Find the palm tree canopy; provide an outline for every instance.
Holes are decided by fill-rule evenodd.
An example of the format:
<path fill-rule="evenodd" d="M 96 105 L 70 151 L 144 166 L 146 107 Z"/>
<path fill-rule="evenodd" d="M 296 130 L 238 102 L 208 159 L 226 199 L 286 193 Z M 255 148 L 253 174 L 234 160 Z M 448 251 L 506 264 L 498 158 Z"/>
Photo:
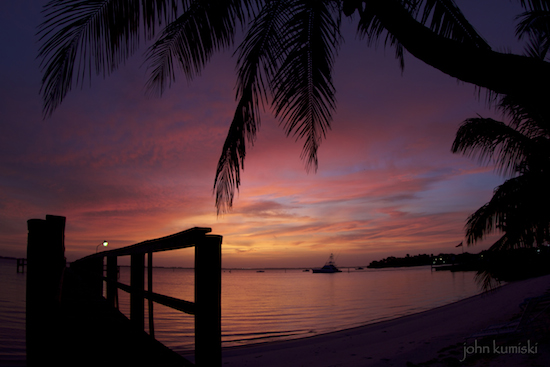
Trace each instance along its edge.
<path fill-rule="evenodd" d="M 550 49 L 550 1 L 529 1 L 521 0 L 521 4 L 527 10 L 518 16 L 519 22 L 516 29 L 516 33 L 519 38 L 527 37 L 529 41 L 526 50 L 529 56 L 543 60 L 546 58 Z"/>
<path fill-rule="evenodd" d="M 96 75 L 107 76 L 116 70 L 146 41 L 152 41 L 145 55 L 149 72 L 148 91 L 160 95 L 175 79 L 179 68 L 189 80 L 199 74 L 215 52 L 233 47 L 238 29 L 244 29 L 244 37 L 236 49 L 238 56 L 237 107 L 219 160 L 214 183 L 218 213 L 226 211 L 232 206 L 234 192 L 238 190 L 247 147 L 254 142 L 260 123 L 260 107 L 269 105 L 287 133 L 304 142 L 302 156 L 308 169 L 316 169 L 319 145 L 330 128 L 336 101 L 332 75 L 333 64 L 342 40 L 340 28 L 342 14 L 354 17 L 358 14 L 358 32 L 369 44 L 384 40 L 386 46 L 394 47 L 403 67 L 405 51 L 452 76 L 499 93 L 535 101 L 547 101 L 550 70 L 547 62 L 534 58 L 494 52 L 468 22 L 453 0 L 381 0 L 371 1 L 347 0 L 51 0 L 44 6 L 45 20 L 39 29 L 41 45 L 39 52 L 43 72 L 42 89 L 45 116 L 49 116 L 62 101 L 70 90 Z M 517 35 L 529 37 L 530 46 L 541 56 L 547 50 L 548 33 L 535 16 L 535 11 L 548 10 L 548 1 L 519 1 L 527 11 Z"/>
<path fill-rule="evenodd" d="M 503 232 L 503 236 L 491 246 L 491 250 L 499 250 L 526 247 L 539 246 L 550 242 L 550 194 L 547 189 L 550 181 L 550 130 L 546 114 L 539 112 L 531 107 L 527 108 L 516 102 L 513 98 L 506 97 L 501 100 L 499 107 L 509 118 L 509 124 L 487 118 L 473 118 L 465 121 L 458 131 L 452 147 L 452 152 L 477 157 L 484 163 L 494 163 L 501 172 L 512 177 L 495 189 L 492 199 L 469 217 L 466 224 L 466 236 L 468 244 L 473 244 L 495 231 Z"/>

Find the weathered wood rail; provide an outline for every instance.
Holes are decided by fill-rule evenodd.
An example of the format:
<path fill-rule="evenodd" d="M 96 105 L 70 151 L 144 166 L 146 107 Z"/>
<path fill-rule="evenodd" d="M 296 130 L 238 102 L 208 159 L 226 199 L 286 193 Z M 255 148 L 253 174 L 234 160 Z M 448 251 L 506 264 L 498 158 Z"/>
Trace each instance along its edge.
<path fill-rule="evenodd" d="M 145 332 L 145 299 L 148 300 L 149 334 L 154 337 L 153 301 L 195 316 L 195 365 L 200 366 L 221 366 L 221 236 L 209 234 L 212 229 L 195 227 L 166 237 L 142 242 L 135 245 L 89 255 L 72 263 L 70 267 L 71 274 L 77 274 L 84 282 L 85 288 L 90 296 L 103 299 L 103 284 L 106 283 L 105 300 L 112 309 L 118 308 L 118 288 L 130 293 L 130 323 L 135 330 Z M 65 265 L 64 254 L 64 235 L 65 217 L 47 216 L 46 220 L 32 219 L 28 221 L 29 233 L 27 256 L 28 262 L 27 293 L 27 361 L 29 366 L 36 365 L 53 358 L 38 358 L 54 348 L 44 346 L 44 330 L 56 330 L 55 326 L 49 322 L 60 307 L 61 297 L 60 293 Z M 189 247 L 195 247 L 195 298 L 193 302 L 175 298 L 153 292 L 153 252 L 174 250 Z M 123 256 L 130 256 L 130 285 L 123 284 L 117 281 L 118 267 L 118 259 Z M 147 290 L 145 290 L 145 274 L 147 274 Z M 147 268 L 144 264 L 147 256 Z"/>
<path fill-rule="evenodd" d="M 221 250 L 222 236 L 210 235 L 211 229 L 195 227 L 166 237 L 146 241 L 127 247 L 96 253 L 71 263 L 71 269 L 86 276 L 92 284 L 92 289 L 99 295 L 103 295 L 103 284 L 106 280 L 106 300 L 114 307 L 118 307 L 118 288 L 130 293 L 130 319 L 137 328 L 144 331 L 145 321 L 144 299 L 148 300 L 150 334 L 154 336 L 153 302 L 158 303 L 195 316 L 195 363 L 200 366 L 221 366 Z M 175 298 L 153 292 L 153 252 L 174 250 L 189 247 L 195 247 L 195 302 Z M 117 281 L 118 257 L 130 256 L 130 286 Z M 147 291 L 144 280 L 146 254 L 147 256 Z M 104 276 L 104 265 L 106 265 L 106 276 Z"/>

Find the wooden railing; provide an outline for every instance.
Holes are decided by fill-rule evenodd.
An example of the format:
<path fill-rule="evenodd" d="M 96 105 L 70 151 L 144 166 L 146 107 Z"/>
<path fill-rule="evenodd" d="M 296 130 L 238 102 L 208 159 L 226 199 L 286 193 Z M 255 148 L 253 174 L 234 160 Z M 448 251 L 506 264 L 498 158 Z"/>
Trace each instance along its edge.
<path fill-rule="evenodd" d="M 130 320 L 139 330 L 144 330 L 145 321 L 144 300 L 148 300 L 149 334 L 154 337 L 153 302 L 161 304 L 195 316 L 195 364 L 199 366 L 221 366 L 221 250 L 222 236 L 208 234 L 212 229 L 195 227 L 179 233 L 158 239 L 145 241 L 131 246 L 93 254 L 71 263 L 71 269 L 88 279 L 91 291 L 97 295 L 103 295 L 103 284 L 106 280 L 106 300 L 114 307 L 118 307 L 118 288 L 130 293 Z M 195 297 L 194 302 L 179 299 L 153 292 L 153 253 L 191 247 L 195 246 Z M 130 286 L 117 281 L 118 260 L 122 256 L 130 256 Z M 145 287 L 145 255 L 147 255 L 147 291 Z M 106 264 L 106 276 L 103 275 Z"/>

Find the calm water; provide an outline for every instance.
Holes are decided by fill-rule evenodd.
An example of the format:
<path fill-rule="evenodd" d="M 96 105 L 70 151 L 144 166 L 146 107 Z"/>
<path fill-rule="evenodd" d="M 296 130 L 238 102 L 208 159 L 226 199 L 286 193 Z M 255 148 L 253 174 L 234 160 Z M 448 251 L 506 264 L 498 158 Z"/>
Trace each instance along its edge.
<path fill-rule="evenodd" d="M 10 261 L 0 259 L 0 321 L 0 366 L 23 365 L 26 358 L 25 339 L 25 294 L 26 274 L 20 273 L 16 274 L 16 260 Z"/>
<path fill-rule="evenodd" d="M 418 268 L 353 271 L 334 274 L 314 274 L 297 270 L 267 270 L 261 274 L 251 270 L 235 270 L 222 272 L 222 336 L 223 346 L 233 346 L 268 341 L 303 337 L 362 325 L 422 311 L 456 301 L 480 293 L 472 272 L 432 272 L 428 266 Z M 24 311 L 25 275 L 16 274 L 14 261 L 1 261 L 0 274 L 3 290 L 0 301 L 0 362 L 11 359 L 18 360 L 24 359 L 25 348 L 24 337 Z M 183 353 L 193 349 L 193 317 L 154 303 L 154 319 L 155 337 L 175 351 Z M 193 302 L 193 270 L 155 268 L 153 291 Z M 129 316 L 129 298 L 125 292 L 119 291 L 120 310 Z M 129 283 L 129 268 L 122 267 L 120 282 Z"/>

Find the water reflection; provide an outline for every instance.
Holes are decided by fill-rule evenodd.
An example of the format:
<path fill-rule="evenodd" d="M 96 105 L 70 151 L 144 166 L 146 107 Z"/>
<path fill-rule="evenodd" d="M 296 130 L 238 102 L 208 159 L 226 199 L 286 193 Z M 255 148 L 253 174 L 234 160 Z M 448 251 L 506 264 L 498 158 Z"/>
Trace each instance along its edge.
<path fill-rule="evenodd" d="M 0 293 L 0 365 L 23 365 L 26 359 L 25 336 L 25 297 L 26 273 L 17 273 L 15 260 L 0 259 L 0 280 L 2 283 L 2 290 Z"/>
<path fill-rule="evenodd" d="M 260 274 L 253 270 L 236 270 L 222 273 L 222 338 L 224 346 L 239 345 L 262 341 L 293 338 L 347 328 L 396 317 L 436 307 L 479 293 L 473 272 L 452 273 L 447 271 L 431 272 L 429 267 L 401 269 L 374 269 L 328 274 L 314 274 L 297 270 L 267 270 Z M 193 318 L 163 306 L 155 304 L 155 337 L 178 352 L 193 348 Z M 193 270 L 154 269 L 154 292 L 193 301 Z M 120 280 L 124 282 L 129 280 L 128 268 L 122 268 Z M 121 293 L 121 310 L 126 313 L 127 299 Z"/>

